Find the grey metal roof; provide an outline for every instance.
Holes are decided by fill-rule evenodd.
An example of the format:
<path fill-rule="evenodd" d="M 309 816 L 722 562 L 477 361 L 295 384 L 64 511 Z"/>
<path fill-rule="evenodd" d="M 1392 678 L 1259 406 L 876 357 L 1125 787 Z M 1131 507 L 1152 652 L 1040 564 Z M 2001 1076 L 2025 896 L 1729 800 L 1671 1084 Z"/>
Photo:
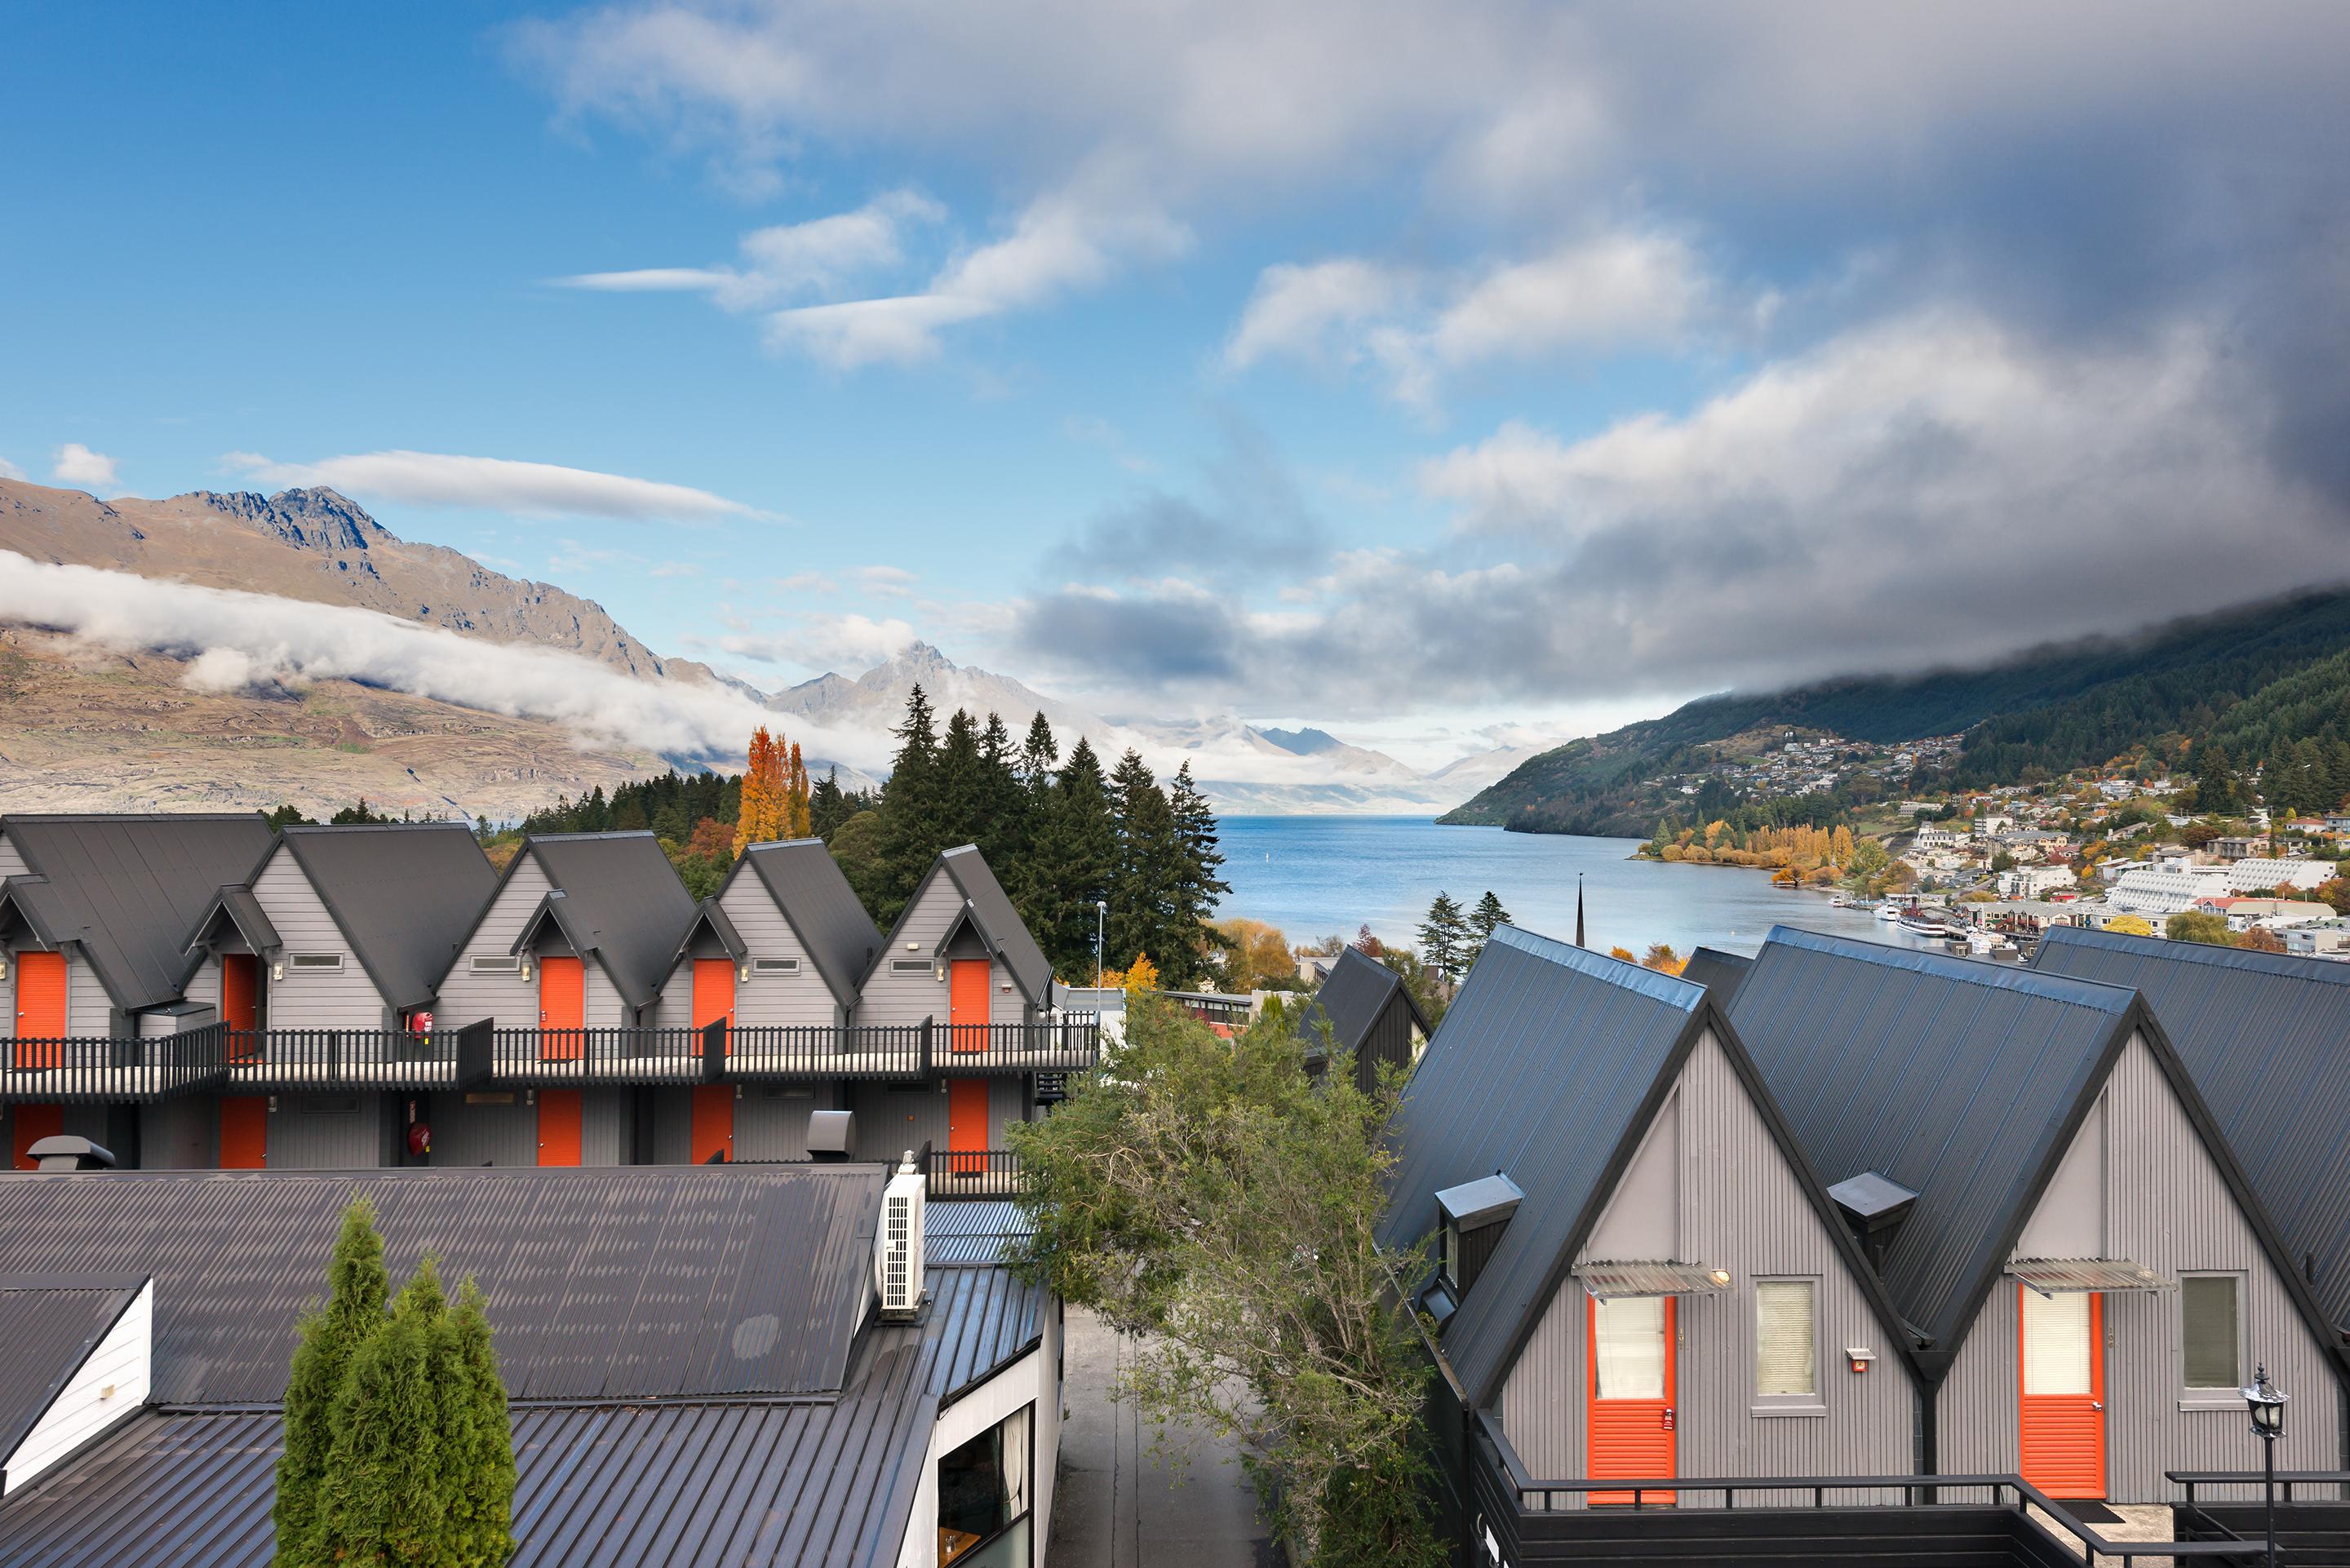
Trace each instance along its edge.
<path fill-rule="evenodd" d="M 1931 1337 L 1938 1355 L 1952 1355 L 2119 1052 L 2143 1014 L 2134 992 L 1991 963 L 1784 929 L 1773 929 L 1731 1007 L 1731 1018 L 1815 1168 L 1834 1180 L 1874 1171 L 1918 1195 L 1885 1253 L 1884 1278 L 1902 1315 Z"/>
<path fill-rule="evenodd" d="M 424 1006 L 452 963 L 463 940 L 486 906 L 499 878 L 469 828 L 460 823 L 288 826 L 283 842 L 318 894 L 388 1005 L 401 1011 Z"/>
<path fill-rule="evenodd" d="M 1726 1009 L 1731 1006 L 1738 987 L 1754 962 L 1751 957 L 1701 946 L 1693 950 L 1682 971 L 1682 977 L 1706 986 L 1713 994 L 1717 1003 Z"/>
<path fill-rule="evenodd" d="M 757 874 L 806 950 L 818 973 L 841 1006 L 854 1006 L 861 981 L 881 950 L 883 937 L 822 840 L 806 839 L 750 846 L 735 870 L 747 863 Z"/>
<path fill-rule="evenodd" d="M 1589 1261 L 1575 1265 L 1574 1275 L 1590 1295 L 1600 1300 L 1670 1295 L 1726 1294 L 1732 1289 L 1731 1280 L 1714 1278 L 1714 1271 L 1700 1264 L 1659 1260 Z"/>
<path fill-rule="evenodd" d="M 931 1199 L 925 1210 L 925 1262 L 928 1266 L 999 1263 L 1013 1242 L 1029 1237 L 1032 1229 L 1015 1202 L 973 1199 Z"/>
<path fill-rule="evenodd" d="M 0 1466 L 4 1466 L 35 1424 L 138 1296 L 144 1280 L 0 1273 L 0 1345 L 7 1347 L 0 1360 Z"/>
<path fill-rule="evenodd" d="M 666 978 L 681 932 L 694 914 L 695 905 L 653 835 L 646 831 L 595 834 L 539 835 L 527 837 L 456 945 L 443 976 L 525 856 L 533 857 L 566 900 L 558 922 L 580 954 L 596 958 L 629 1008 L 641 1008 L 654 1000 Z"/>
<path fill-rule="evenodd" d="M 2350 1327 L 2350 1140 L 2342 1136 L 2344 1106 L 2350 1106 L 2350 965 L 2193 943 L 2161 941 L 2061 926 L 2044 933 L 2033 964 L 2039 971 L 2137 987 L 2186 1065 L 2293 1262 L 2329 1323 Z"/>
<path fill-rule="evenodd" d="M 1505 1169 L 1526 1196 L 1444 1333 L 1443 1352 L 1475 1403 L 1488 1402 L 1571 1262 L 1698 1032 L 1703 987 L 1505 926 L 1496 931 L 1451 1007 L 1408 1086 L 1391 1125 L 1399 1157 L 1390 1207 L 1378 1238 L 1389 1251 L 1420 1242 L 1438 1227 L 1437 1192 Z"/>
<path fill-rule="evenodd" d="M 244 880 L 274 842 L 273 831 L 257 813 L 232 814 L 71 815 L 11 814 L 0 819 L 0 831 L 14 843 L 32 872 L 47 879 L 45 910 L 81 949 L 115 1006 L 129 1012 L 176 1000 L 195 965 L 183 949 L 188 930 L 222 886 Z"/>
<path fill-rule="evenodd" d="M 2178 1281 L 2159 1274 L 2147 1267 L 2126 1260 L 2081 1259 L 2019 1259 L 2010 1261 L 2004 1272 L 2045 1295 L 2060 1292 L 2090 1293 L 2127 1290 L 2167 1291 L 2178 1289 Z"/>
<path fill-rule="evenodd" d="M 875 1165 L 379 1170 L 351 1173 L 147 1171 L 0 1174 L 0 1268 L 150 1273 L 157 1282 L 153 1397 L 164 1404 L 276 1401 L 282 1394 L 299 1311 L 324 1289 L 325 1264 L 343 1207 L 362 1192 L 377 1204 L 390 1266 L 401 1278 L 430 1250 L 451 1279 L 473 1272 L 485 1291 L 509 1389 L 520 1399 L 770 1394 L 838 1388 L 869 1293 L 869 1250 L 885 1174 Z"/>
<path fill-rule="evenodd" d="M 1430 1033 L 1426 1017 L 1404 986 L 1401 973 L 1350 946 L 1340 954 L 1332 971 L 1315 993 L 1314 1002 L 1329 1021 L 1332 1048 L 1358 1052 L 1383 1012 L 1394 998 L 1400 995 L 1424 1036 Z M 1318 1038 L 1318 1030 L 1311 1030 L 1312 1008 L 1305 1011 L 1305 1026 Z"/>
<path fill-rule="evenodd" d="M 739 961 L 748 951 L 747 945 L 714 896 L 700 901 L 671 961 L 671 970 L 685 959 L 705 928 L 718 941 L 730 959 Z"/>
<path fill-rule="evenodd" d="M 1862 1218 L 1874 1218 L 1914 1202 L 1917 1193 L 1875 1171 L 1866 1171 L 1827 1187 L 1827 1193 L 1839 1206 Z"/>
<path fill-rule="evenodd" d="M 966 845 L 942 851 L 919 884 L 887 939 L 862 971 L 867 980 L 878 970 L 887 950 L 895 946 L 898 933 L 932 880 L 942 873 L 951 879 L 964 900 L 965 913 L 989 949 L 1003 961 L 1020 992 L 1030 1002 L 1041 1006 L 1050 1003 L 1052 968 L 976 846 Z M 949 935 L 956 929 L 951 921 Z"/>
<path fill-rule="evenodd" d="M 997 1267 L 951 1267 L 926 1273 L 926 1286 L 932 1298 L 922 1323 L 913 1328 L 879 1328 L 871 1336 L 860 1360 L 877 1362 L 907 1342 L 918 1345 L 921 1387 L 930 1395 L 950 1403 L 1038 1344 L 1052 1299 L 1042 1286 L 1024 1282 L 1007 1269 Z"/>
<path fill-rule="evenodd" d="M 1506 1174 L 1498 1173 L 1439 1191 L 1435 1196 L 1439 1212 L 1461 1230 L 1471 1230 L 1513 1212 L 1523 1200 L 1523 1193 Z"/>
<path fill-rule="evenodd" d="M 248 886 L 241 883 L 222 887 L 195 923 L 184 948 L 191 950 L 207 942 L 215 928 L 224 919 L 256 955 L 273 952 L 282 945 L 282 939 Z"/>

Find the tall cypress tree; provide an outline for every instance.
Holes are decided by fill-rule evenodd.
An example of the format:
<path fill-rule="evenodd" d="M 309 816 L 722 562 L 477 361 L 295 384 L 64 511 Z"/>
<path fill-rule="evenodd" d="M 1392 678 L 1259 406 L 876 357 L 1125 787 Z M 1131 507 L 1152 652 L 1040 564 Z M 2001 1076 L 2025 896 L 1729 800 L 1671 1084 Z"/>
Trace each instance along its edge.
<path fill-rule="evenodd" d="M 460 1392 L 437 1385 L 435 1343 L 445 1305 L 433 1261 L 428 1257 L 396 1298 L 390 1319 L 358 1349 L 348 1370 L 330 1420 L 332 1441 L 321 1486 L 316 1560 L 337 1564 L 440 1564 L 454 1482 L 450 1456 L 442 1452 L 441 1400 Z"/>
<path fill-rule="evenodd" d="M 283 1420 L 284 1451 L 278 1465 L 274 1516 L 278 1563 L 287 1568 L 303 1568 L 319 1561 L 316 1539 L 320 1510 L 320 1489 L 332 1440 L 331 1417 L 337 1396 L 356 1353 L 383 1326 L 389 1283 L 372 1203 L 363 1196 L 355 1198 L 345 1210 L 328 1268 L 328 1295 L 325 1304 L 304 1314 L 289 1371 Z"/>
<path fill-rule="evenodd" d="M 446 1524 L 454 1568 L 497 1568 L 512 1552 L 512 1503 L 516 1477 L 506 1393 L 500 1376 L 484 1297 L 470 1275 L 462 1283 L 454 1307 L 443 1318 L 445 1386 L 457 1392 L 443 1400 L 444 1426 L 442 1445 L 454 1480 Z"/>

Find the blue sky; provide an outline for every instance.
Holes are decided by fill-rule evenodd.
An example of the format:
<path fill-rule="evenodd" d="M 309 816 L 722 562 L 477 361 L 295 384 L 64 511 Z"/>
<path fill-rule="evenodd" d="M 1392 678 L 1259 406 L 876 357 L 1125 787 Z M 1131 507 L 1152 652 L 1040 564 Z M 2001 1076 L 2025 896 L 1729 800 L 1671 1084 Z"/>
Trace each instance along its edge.
<path fill-rule="evenodd" d="M 911 637 L 1114 713 L 1318 722 L 1428 761 L 1522 732 L 1584 730 L 1721 688 L 1989 655 L 2046 637 L 2128 627 L 2341 575 L 2350 327 L 2350 9 L 1984 5 L 1951 12 L 1798 4 L 1709 9 L 1293 5 L 653 4 L 599 7 L 18 5 L 0 29 L 16 72 L 0 167 L 0 460 L 28 477 L 116 495 L 333 482 L 396 529 L 593 597 L 658 649 L 718 661 L 765 687 L 869 662 Z"/>

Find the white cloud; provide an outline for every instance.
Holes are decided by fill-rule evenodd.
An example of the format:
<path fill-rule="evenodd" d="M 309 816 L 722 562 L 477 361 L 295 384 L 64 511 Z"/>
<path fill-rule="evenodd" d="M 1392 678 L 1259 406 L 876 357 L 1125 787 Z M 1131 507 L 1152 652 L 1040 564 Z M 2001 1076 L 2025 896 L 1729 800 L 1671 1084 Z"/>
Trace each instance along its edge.
<path fill-rule="evenodd" d="M 729 517 L 770 518 L 773 514 L 700 489 L 626 476 L 530 462 L 394 450 L 330 458 L 312 463 L 283 463 L 249 452 L 224 453 L 223 463 L 267 483 L 331 487 L 360 498 L 413 504 L 477 508 L 529 516 L 596 516 L 642 521 L 711 522 Z"/>
<path fill-rule="evenodd" d="M 858 568 L 855 574 L 860 585 L 867 592 L 883 596 L 902 597 L 910 595 L 911 585 L 917 581 L 916 575 L 909 570 L 889 565 L 870 565 Z"/>
<path fill-rule="evenodd" d="M 812 670 L 862 670 L 886 661 L 921 639 L 915 628 L 900 618 L 877 620 L 857 613 L 803 616 L 792 630 L 770 634 L 740 634 L 716 639 L 716 646 L 729 654 L 767 663 L 795 664 Z"/>
<path fill-rule="evenodd" d="M 110 456 L 97 452 L 80 442 L 67 442 L 55 451 L 52 475 L 62 483 L 88 490 L 109 489 L 117 485 L 117 460 Z"/>
<path fill-rule="evenodd" d="M 475 709 L 555 722 L 587 742 L 632 744 L 671 755 L 737 758 L 753 727 L 774 722 L 772 713 L 731 688 L 637 680 L 599 663 L 545 648 L 492 642 L 356 608 L 187 585 L 78 566 L 57 566 L 0 551 L 0 622 L 39 626 L 119 653 L 158 652 L 191 659 L 189 683 L 210 691 L 302 685 L 342 678 Z M 879 764 L 886 755 L 886 739 L 808 729 L 794 734 L 814 753 L 859 767 Z"/>
<path fill-rule="evenodd" d="M 861 209 L 792 224 L 754 229 L 741 240 L 742 261 L 738 265 L 701 268 L 666 267 L 579 275 L 555 280 L 564 286 L 604 292 L 701 292 L 730 312 L 761 308 L 787 298 L 833 296 L 850 282 L 903 263 L 901 229 L 908 224 L 937 223 L 945 211 L 932 200 L 908 190 L 886 193 Z"/>
<path fill-rule="evenodd" d="M 0 458 L 0 479 L 22 481 L 27 478 L 26 472 L 13 462 L 5 458 Z"/>
<path fill-rule="evenodd" d="M 1630 347 L 1670 345 L 1683 338 L 1719 310 L 1719 293 L 1692 246 L 1683 237 L 1652 228 L 1623 228 L 1576 237 L 1525 260 L 1450 275 L 1404 269 L 1358 256 L 1265 268 L 1223 350 L 1226 365 L 1243 370 L 1274 356 L 1340 368 L 1377 363 L 1398 400 L 1420 408 L 1433 405 L 1443 377 L 1485 362 L 1602 353 Z"/>

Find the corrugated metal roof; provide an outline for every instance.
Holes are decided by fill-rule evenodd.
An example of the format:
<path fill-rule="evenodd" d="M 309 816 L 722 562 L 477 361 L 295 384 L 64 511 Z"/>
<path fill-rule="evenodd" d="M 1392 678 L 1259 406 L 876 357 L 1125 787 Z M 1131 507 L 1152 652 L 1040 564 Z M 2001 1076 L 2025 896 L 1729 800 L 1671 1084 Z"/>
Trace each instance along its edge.
<path fill-rule="evenodd" d="M 2125 1260 L 2081 1259 L 2021 1259 L 2010 1261 L 2005 1272 L 2045 1295 L 2058 1292 L 2088 1293 L 2133 1290 L 2165 1291 L 2178 1289 L 2178 1282 L 2137 1262 Z"/>
<path fill-rule="evenodd" d="M 1430 1033 L 1426 1018 L 1404 985 L 1399 972 L 1350 946 L 1340 954 L 1334 968 L 1314 995 L 1314 1002 L 1329 1020 L 1332 1048 L 1358 1052 L 1389 1002 L 1400 993 L 1423 1035 Z M 1319 1039 L 1311 1007 L 1304 1012 L 1302 1025 L 1317 1046 Z"/>
<path fill-rule="evenodd" d="M 1731 1006 L 1738 987 L 1752 966 L 1753 961 L 1751 957 L 1702 946 L 1694 950 L 1682 970 L 1682 977 L 1707 987 L 1719 1005 L 1726 1009 Z"/>
<path fill-rule="evenodd" d="M 528 836 L 455 945 L 460 953 L 525 856 L 535 858 L 554 888 L 566 894 L 566 908 L 559 922 L 570 941 L 584 952 L 593 952 L 628 1006 L 638 1009 L 651 1002 L 667 976 L 680 937 L 695 912 L 695 904 L 650 832 L 593 833 Z"/>
<path fill-rule="evenodd" d="M 13 841 L 32 872 L 47 879 L 45 910 L 79 945 L 116 1006 L 129 1011 L 175 1001 L 194 966 L 183 949 L 191 927 L 222 886 L 244 881 L 275 840 L 270 827 L 256 813 L 232 814 L 75 815 L 12 814 L 0 818 L 0 831 Z"/>
<path fill-rule="evenodd" d="M 142 1281 L 68 1279 L 0 1273 L 0 1345 L 7 1348 L 0 1363 L 0 1465 L 5 1465 L 24 1438 L 139 1294 Z"/>
<path fill-rule="evenodd" d="M 174 1404 L 274 1401 L 282 1395 L 299 1310 L 323 1291 L 326 1262 L 343 1207 L 360 1192 L 375 1201 L 394 1276 L 402 1277 L 431 1250 L 450 1279 L 473 1272 L 486 1293 L 509 1389 L 518 1397 L 667 1397 L 798 1392 L 839 1388 L 869 1294 L 869 1248 L 884 1177 L 878 1166 L 385 1170 L 340 1174 L 251 1171 L 0 1173 L 0 1268 L 151 1273 L 157 1282 L 154 1398 Z"/>
<path fill-rule="evenodd" d="M 1035 1005 L 1048 1003 L 1053 970 L 976 846 L 966 845 L 942 851 L 916 889 L 885 942 L 863 971 L 868 979 L 878 967 L 886 950 L 895 945 L 898 931 L 932 878 L 944 873 L 953 881 L 983 940 L 1002 959 L 1022 994 Z"/>
<path fill-rule="evenodd" d="M 1030 1235 L 1031 1228 L 1015 1202 L 972 1199 L 932 1199 L 925 1209 L 925 1262 L 928 1266 L 1001 1263 L 1011 1244 Z"/>
<path fill-rule="evenodd" d="M 751 846 L 741 861 L 752 867 L 797 935 L 817 971 L 840 1005 L 854 1006 L 861 980 L 882 949 L 882 936 L 821 839 L 808 839 Z"/>
<path fill-rule="evenodd" d="M 2350 1327 L 2350 1139 L 2343 1137 L 2344 1106 L 2350 1106 L 2350 965 L 2193 943 L 2162 941 L 2060 926 L 2044 933 L 2033 964 L 2040 971 L 2135 987 L 2143 994 L 2210 1108 L 2300 1275 L 2308 1282 L 2327 1322 Z"/>
<path fill-rule="evenodd" d="M 282 939 L 249 887 L 243 883 L 223 886 L 194 924 L 185 947 L 190 951 L 207 941 L 215 927 L 224 919 L 232 930 L 257 954 L 274 953 L 282 944 Z"/>
<path fill-rule="evenodd" d="M 881 1329 L 873 1335 L 870 1355 L 877 1360 L 906 1339 L 917 1335 L 922 1386 L 929 1395 L 951 1401 L 1038 1343 L 1051 1299 L 1041 1286 L 1024 1282 L 1006 1269 L 992 1267 L 945 1268 L 925 1275 L 931 1301 L 919 1329 Z"/>
<path fill-rule="evenodd" d="M 283 839 L 390 1006 L 400 1011 L 424 1006 L 451 966 L 463 938 L 486 904 L 499 878 L 469 828 L 459 823 L 288 826 Z"/>
<path fill-rule="evenodd" d="M 1440 1213 L 1461 1229 L 1474 1229 L 1513 1211 L 1523 1200 L 1523 1193 L 1506 1175 L 1497 1173 L 1439 1191 L 1435 1196 Z"/>
<path fill-rule="evenodd" d="M 730 959 L 739 962 L 748 952 L 747 945 L 714 895 L 701 900 L 672 957 L 671 969 L 684 961 L 705 929 L 714 938 Z"/>
<path fill-rule="evenodd" d="M 1721 1294 L 1730 1293 L 1733 1282 L 1726 1276 L 1718 1280 L 1707 1266 L 1656 1260 L 1589 1261 L 1575 1264 L 1573 1273 L 1590 1295 L 1602 1300 L 1669 1295 Z"/>
<path fill-rule="evenodd" d="M 1399 1161 L 1379 1243 L 1392 1250 L 1422 1241 L 1439 1224 L 1435 1193 L 1502 1169 L 1526 1195 L 1445 1331 L 1444 1354 L 1476 1403 L 1490 1399 L 1525 1332 L 1564 1275 L 1564 1264 L 1591 1223 L 1669 1072 L 1687 1052 L 1706 992 L 1696 984 L 1506 927 L 1496 931 L 1446 1015 L 1405 1092 L 1393 1124 Z"/>
<path fill-rule="evenodd" d="M 1841 1207 L 1864 1219 L 1873 1219 L 1914 1202 L 1917 1193 L 1873 1170 L 1846 1179 L 1827 1188 L 1828 1195 Z"/>
<path fill-rule="evenodd" d="M 1883 1274 L 1900 1314 L 1931 1336 L 1939 1352 L 1954 1353 L 2046 1179 L 2139 1015 L 2135 993 L 1984 962 L 1778 928 L 1773 929 L 1731 1006 L 1731 1019 L 1815 1170 L 1834 1180 L 1873 1170 L 1919 1195 L 1887 1251 Z"/>

